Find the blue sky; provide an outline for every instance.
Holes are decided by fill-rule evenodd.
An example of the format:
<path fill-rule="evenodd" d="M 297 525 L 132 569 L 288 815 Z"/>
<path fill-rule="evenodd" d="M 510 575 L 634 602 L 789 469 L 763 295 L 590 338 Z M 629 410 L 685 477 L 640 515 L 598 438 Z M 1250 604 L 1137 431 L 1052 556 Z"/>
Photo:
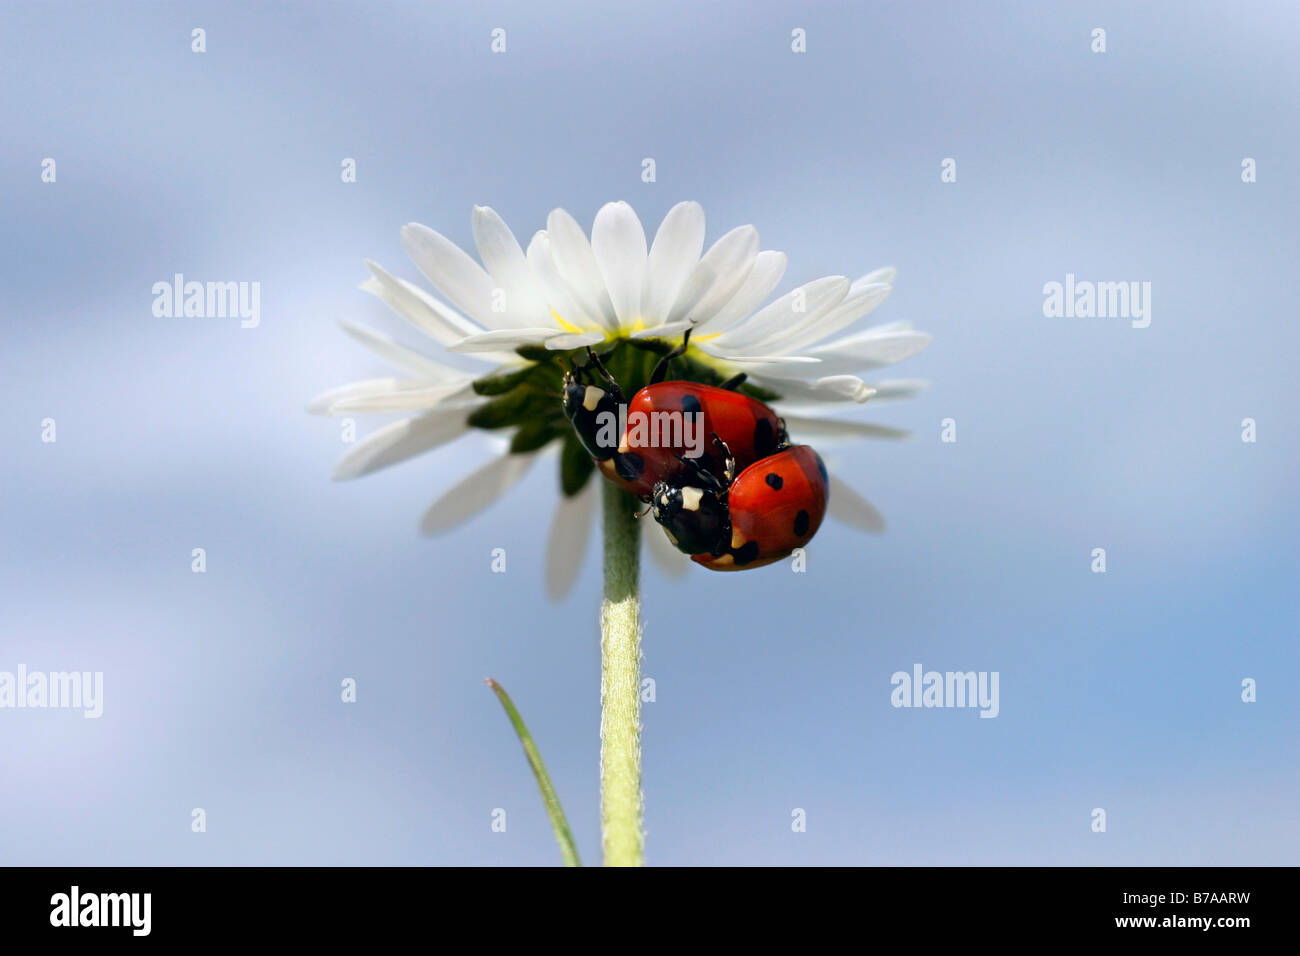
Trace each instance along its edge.
<path fill-rule="evenodd" d="M 474 521 L 434 540 L 416 532 L 424 507 L 487 456 L 479 437 L 353 483 L 328 480 L 344 449 L 336 421 L 306 416 L 305 403 L 323 389 L 384 370 L 337 329 L 344 318 L 403 334 L 398 321 L 358 288 L 366 256 L 411 279 L 398 229 L 417 220 L 468 246 L 472 205 L 491 204 L 524 237 L 562 205 L 587 226 L 604 201 L 628 199 L 650 229 L 680 199 L 704 204 L 711 239 L 744 222 L 791 258 L 782 291 L 815 277 L 897 266 L 896 291 L 875 317 L 911 320 L 936 343 L 889 373 L 933 382 L 920 398 L 858 413 L 915 432 L 915 440 L 828 449 L 828 464 L 886 514 L 887 532 L 871 537 L 828 522 L 810 550 L 808 573 L 644 575 L 645 667 L 658 692 L 645 711 L 648 862 L 664 864 L 1286 864 L 1297 860 L 1297 556 L 1296 320 L 1298 22 L 1293 4 L 1140 4 L 651 4 L 590 14 L 574 4 L 7 4 L 0 16 L 0 170 L 6 218 L 0 557 L 0 669 L 103 671 L 105 714 L 0 709 L 0 857 L 14 863 L 118 864 L 357 863 L 552 864 L 559 858 L 517 744 L 482 678 L 499 678 L 532 724 L 587 861 L 597 860 L 598 573 L 594 540 L 574 594 L 558 605 L 543 596 L 544 543 L 558 491 L 550 464 Z M 923 667 L 1000 673 L 1000 714 L 890 707 L 891 674 Z M 261 283 L 261 323 L 154 317 L 150 287 L 178 272 L 195 279 Z M 1043 285 L 1066 278 L 1152 283 L 1152 325 L 1043 316 Z M 509 572 L 490 573 L 491 548 L 507 548 Z M 341 678 L 357 679 L 357 703 L 339 702 Z M 342 158 L 357 159 L 358 182 L 340 183 Z M 492 28 L 507 30 L 507 53 L 489 52 Z M 207 550 L 207 573 L 190 573 L 192 548 Z M 191 28 L 206 29 L 207 53 L 190 52 Z M 1107 573 L 1090 572 L 1093 548 L 1107 549 Z M 807 53 L 790 52 L 793 28 L 807 30 Z M 1257 183 L 1241 182 L 1242 158 L 1256 159 Z M 192 808 L 205 808 L 207 832 L 190 832 Z M 792 809 L 807 810 L 807 833 L 791 832 Z M 1107 30 L 1107 52 L 1089 50 L 1094 27 Z M 41 182 L 43 158 L 56 158 L 57 182 Z M 657 182 L 640 181 L 645 156 L 656 158 Z M 44 418 L 57 421 L 57 443 L 40 441 Z M 1257 442 L 1241 442 L 1242 419 L 1257 421 Z M 1257 681 L 1257 702 L 1241 702 L 1242 679 Z M 957 182 L 939 181 L 946 157 L 957 160 Z M 939 440 L 944 418 L 957 421 L 957 442 Z M 496 807 L 508 812 L 506 833 L 489 828 Z"/>

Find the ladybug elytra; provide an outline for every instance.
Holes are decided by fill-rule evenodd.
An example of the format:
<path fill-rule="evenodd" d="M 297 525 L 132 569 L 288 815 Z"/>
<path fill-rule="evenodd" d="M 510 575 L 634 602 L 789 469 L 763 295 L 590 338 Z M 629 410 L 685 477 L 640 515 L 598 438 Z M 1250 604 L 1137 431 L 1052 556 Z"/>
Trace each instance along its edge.
<path fill-rule="evenodd" d="M 759 567 L 778 561 L 812 539 L 826 514 L 830 483 L 821 457 L 808 445 L 790 445 L 783 420 L 765 403 L 736 390 L 746 377 L 742 374 L 719 386 L 664 380 L 670 360 L 686 351 L 690 336 L 688 330 L 680 346 L 663 356 L 651 374 L 649 383 L 626 402 L 621 388 L 593 350 L 587 349 L 587 364 L 565 371 L 563 409 L 583 446 L 608 480 L 650 503 L 650 510 L 675 547 L 712 570 L 738 570 Z"/>
<path fill-rule="evenodd" d="M 829 495 L 829 479 L 823 462 L 811 445 L 790 446 L 754 463 L 722 482 L 703 470 L 697 470 L 695 483 L 658 482 L 652 492 L 651 511 L 677 548 L 691 555 L 695 562 L 714 570 L 739 570 L 758 567 L 780 560 L 812 539 L 825 516 Z"/>
<path fill-rule="evenodd" d="M 663 357 L 653 371 L 650 382 L 626 403 L 619 384 L 606 372 L 598 357 L 589 350 L 589 368 L 594 368 L 603 382 L 599 385 L 586 379 L 597 377 L 581 367 L 565 374 L 563 408 L 583 445 L 606 478 L 646 501 L 657 481 L 685 480 L 692 472 L 692 462 L 721 479 L 724 464 L 710 449 L 707 436 L 719 435 L 741 469 L 787 445 L 784 423 L 768 405 L 736 390 L 746 377 L 742 374 L 717 387 L 684 381 L 664 381 L 670 360 L 686 351 L 689 330 L 680 346 Z"/>

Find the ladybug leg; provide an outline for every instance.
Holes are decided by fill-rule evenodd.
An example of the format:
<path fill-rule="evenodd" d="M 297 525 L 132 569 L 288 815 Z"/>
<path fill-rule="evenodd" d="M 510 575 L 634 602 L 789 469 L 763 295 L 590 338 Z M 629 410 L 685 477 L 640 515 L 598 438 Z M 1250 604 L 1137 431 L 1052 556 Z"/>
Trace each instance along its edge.
<path fill-rule="evenodd" d="M 722 383 L 719 387 L 724 390 L 735 391 L 748 379 L 747 373 L 742 372 Z"/>
<path fill-rule="evenodd" d="M 715 431 L 713 434 L 714 441 L 720 448 L 724 458 L 724 475 L 728 486 L 735 477 L 736 464 L 728 446 Z"/>
<path fill-rule="evenodd" d="M 672 359 L 678 357 L 686 352 L 692 330 L 688 328 L 684 334 L 681 345 L 664 355 L 656 365 L 650 377 L 650 384 L 657 384 L 663 381 L 666 376 L 669 364 Z"/>
<path fill-rule="evenodd" d="M 625 399 L 618 383 L 604 366 L 599 357 L 591 347 L 587 347 L 587 352 L 589 363 L 597 371 L 610 387 L 610 392 L 618 404 L 625 404 Z"/>
<path fill-rule="evenodd" d="M 697 459 L 687 458 L 679 453 L 676 458 L 693 471 L 696 478 L 709 489 L 720 495 L 725 494 L 731 479 L 725 483 L 719 480 L 717 476 L 703 467 Z"/>
<path fill-rule="evenodd" d="M 777 437 L 777 449 L 781 450 L 790 446 L 790 441 L 785 420 L 782 418 L 778 418 L 779 430 Z"/>

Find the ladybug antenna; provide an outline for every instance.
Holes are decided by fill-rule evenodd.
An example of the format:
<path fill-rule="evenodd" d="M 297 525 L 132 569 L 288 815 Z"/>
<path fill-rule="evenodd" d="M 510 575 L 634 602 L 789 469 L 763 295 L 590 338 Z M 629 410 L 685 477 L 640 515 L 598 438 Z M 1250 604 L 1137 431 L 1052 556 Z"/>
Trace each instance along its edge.
<path fill-rule="evenodd" d="M 648 505 L 647 506 L 644 511 L 637 513 L 634 512 L 633 518 L 637 519 L 642 518 L 652 510 L 652 506 Z"/>
<path fill-rule="evenodd" d="M 681 344 L 663 356 L 654 368 L 650 380 L 650 384 L 656 384 L 663 381 L 667 373 L 668 366 L 672 359 L 684 354 L 687 350 L 693 327 L 686 329 Z"/>
<path fill-rule="evenodd" d="M 589 362 L 606 381 L 616 395 L 622 395 L 621 390 L 617 382 L 604 366 L 596 352 L 589 345 L 586 350 Z"/>

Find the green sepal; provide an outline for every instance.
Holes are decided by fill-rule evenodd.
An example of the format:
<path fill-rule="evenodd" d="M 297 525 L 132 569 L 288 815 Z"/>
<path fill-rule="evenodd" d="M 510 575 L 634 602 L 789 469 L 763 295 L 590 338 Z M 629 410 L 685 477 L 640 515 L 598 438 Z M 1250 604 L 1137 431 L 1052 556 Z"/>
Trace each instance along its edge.
<path fill-rule="evenodd" d="M 533 417 L 532 411 L 540 397 L 532 390 L 527 388 L 516 388 L 507 394 L 477 408 L 468 415 L 467 422 L 471 427 L 486 429 L 498 429 L 520 424 Z"/>
<path fill-rule="evenodd" d="M 515 352 L 528 361 L 540 363 L 549 363 L 563 353 L 548 349 L 544 345 L 524 344 L 516 347 Z"/>
<path fill-rule="evenodd" d="M 532 452 L 541 448 L 553 440 L 564 436 L 565 431 L 552 420 L 547 421 L 530 421 L 523 423 L 513 437 L 510 446 L 510 452 L 516 454 Z"/>
<path fill-rule="evenodd" d="M 580 492 L 592 475 L 595 465 L 590 455 L 571 430 L 565 437 L 561 453 L 561 485 L 563 493 L 566 497 L 571 497 Z"/>
<path fill-rule="evenodd" d="M 754 385 L 747 381 L 737 390 L 742 393 L 766 403 L 770 403 L 780 399 L 780 395 L 767 389 Z"/>
<path fill-rule="evenodd" d="M 620 340 L 621 344 L 626 344 L 639 350 L 650 352 L 662 356 L 675 348 L 677 343 L 655 338 L 645 338 L 635 339 L 630 338 Z"/>
<path fill-rule="evenodd" d="M 484 396 L 493 396 L 502 395 L 537 376 L 538 367 L 533 364 L 524 368 L 502 374 L 489 375 L 472 382 L 472 388 L 476 394 Z"/>

